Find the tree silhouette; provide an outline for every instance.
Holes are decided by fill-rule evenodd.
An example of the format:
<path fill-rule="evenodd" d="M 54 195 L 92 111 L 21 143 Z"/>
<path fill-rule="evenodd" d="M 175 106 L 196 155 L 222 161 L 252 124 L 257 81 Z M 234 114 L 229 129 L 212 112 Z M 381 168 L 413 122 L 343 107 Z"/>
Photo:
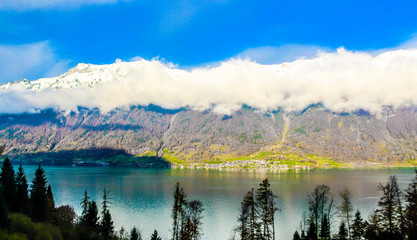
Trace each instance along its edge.
<path fill-rule="evenodd" d="M 348 233 L 346 227 L 346 225 L 344 221 L 343 220 L 339 226 L 338 236 L 338 240 L 347 240 L 348 238 Z"/>
<path fill-rule="evenodd" d="M 56 209 L 56 216 L 58 225 L 65 226 L 71 226 L 74 222 L 76 215 L 75 211 L 74 211 L 73 207 L 72 207 L 68 205 L 64 205 L 59 207 Z"/>
<path fill-rule="evenodd" d="M 355 216 L 351 226 L 351 239 L 354 240 L 360 240 L 364 237 L 365 229 L 365 223 L 362 218 L 361 213 L 358 208 L 355 214 Z"/>
<path fill-rule="evenodd" d="M 3 187 L 3 191 L 5 202 L 7 206 L 10 211 L 15 211 L 16 209 L 16 190 L 15 173 L 11 164 L 9 158 L 6 157 L 4 161 L 1 169 L 0 178 L 0 183 Z"/>
<path fill-rule="evenodd" d="M 192 200 L 187 203 L 187 205 L 185 211 L 185 225 L 186 226 L 182 227 L 181 239 L 186 240 L 184 239 L 196 240 L 200 238 L 201 234 L 201 225 L 202 213 L 204 209 L 203 203 L 199 200 Z"/>
<path fill-rule="evenodd" d="M 309 224 L 309 226 L 307 230 L 307 232 L 306 239 L 309 240 L 316 240 L 318 239 L 317 234 L 317 227 L 316 227 L 314 222 L 312 219 Z"/>
<path fill-rule="evenodd" d="M 100 224 L 100 228 L 102 237 L 106 240 L 111 239 L 112 236 L 114 232 L 114 228 L 112 218 L 108 208 L 108 205 L 111 204 L 110 199 L 108 196 L 108 193 L 105 188 L 103 194 L 102 213 L 102 220 Z"/>
<path fill-rule="evenodd" d="M 260 186 L 257 190 L 256 196 L 256 200 L 257 212 L 258 212 L 261 225 L 262 234 L 264 238 L 268 240 L 275 239 L 275 233 L 274 220 L 275 212 L 279 209 L 275 205 L 275 198 L 278 196 L 275 196 L 270 188 L 270 184 L 268 179 L 264 179 L 259 185 Z"/>
<path fill-rule="evenodd" d="M 339 194 L 341 198 L 341 205 L 339 206 L 339 210 L 342 217 L 346 222 L 347 226 L 348 238 L 351 239 L 350 228 L 350 224 L 352 215 L 353 207 L 351 201 L 351 194 L 349 190 L 345 187 Z"/>
<path fill-rule="evenodd" d="M 150 240 L 162 240 L 162 238 L 158 236 L 158 234 L 157 230 L 154 230 L 154 231 L 152 235 Z"/>
<path fill-rule="evenodd" d="M 297 230 L 296 230 L 293 235 L 293 240 L 302 240 L 302 239 L 299 234 Z"/>
<path fill-rule="evenodd" d="M 321 225 L 320 234 L 319 232 L 320 237 L 322 240 L 326 240 L 330 239 L 330 227 L 329 229 L 330 224 L 328 220 L 327 214 L 325 214 L 322 221 Z"/>
<path fill-rule="evenodd" d="M 29 202 L 28 185 L 25 173 L 23 168 L 21 164 L 18 169 L 18 171 L 16 175 L 16 200 L 17 198 L 16 205 L 16 211 L 24 214 L 29 215 Z"/>
<path fill-rule="evenodd" d="M 325 215 L 327 215 L 328 221 L 331 222 L 332 210 L 333 202 L 333 198 L 330 192 L 330 187 L 326 185 L 318 185 L 312 192 L 307 195 L 307 202 L 309 207 L 310 217 L 310 221 L 314 221 L 314 225 L 309 224 L 311 228 L 313 225 L 316 229 L 313 231 L 317 234 Z M 329 223 L 329 232 L 331 232 L 330 225 Z"/>
<path fill-rule="evenodd" d="M 90 203 L 90 197 L 88 195 L 87 189 L 86 191 L 85 189 L 84 196 L 81 201 L 80 204 L 82 208 L 82 211 L 79 222 L 80 224 L 85 226 L 87 225 L 86 221 L 87 221 L 86 219 Z"/>
<path fill-rule="evenodd" d="M 255 237 L 257 226 L 258 226 L 256 214 L 254 194 L 254 190 L 252 188 L 244 197 L 243 201 L 241 203 L 240 215 L 238 219 L 239 224 L 237 228 L 238 233 L 239 232 L 241 240 L 247 240 L 254 239 Z"/>
<path fill-rule="evenodd" d="M 378 203 L 378 207 L 379 207 L 376 211 L 378 228 L 380 229 L 379 235 L 394 239 L 401 237 L 401 214 L 400 216 L 401 208 L 401 204 L 398 200 L 399 198 L 397 195 L 398 193 L 396 189 L 397 181 L 395 176 L 390 176 L 388 182 L 384 185 L 380 184 L 379 189 L 382 193 L 382 195 Z"/>
<path fill-rule="evenodd" d="M 87 228 L 91 231 L 96 231 L 98 230 L 99 222 L 98 209 L 95 201 L 91 201 L 91 202 L 88 207 L 87 213 L 85 217 L 85 223 Z"/>
<path fill-rule="evenodd" d="M 406 224 L 406 232 L 408 236 L 408 239 L 417 239 L 417 169 L 415 172 L 416 174 L 412 181 L 406 190 L 405 198 L 406 202 L 405 212 Z"/>
<path fill-rule="evenodd" d="M 175 240 L 180 240 L 182 229 L 182 227 L 185 223 L 184 215 L 185 213 L 185 208 L 187 204 L 186 195 L 183 188 L 180 185 L 178 181 L 175 186 L 175 189 L 173 194 L 174 198 L 174 204 L 172 212 L 173 222 L 173 235 L 172 239 Z"/>
<path fill-rule="evenodd" d="M 47 182 L 43 168 L 42 169 L 39 165 L 35 172 L 35 176 L 32 182 L 32 186 L 30 194 L 30 202 L 32 207 L 31 212 L 31 216 L 32 220 L 37 221 L 45 221 L 48 219 L 49 203 L 47 195 L 47 188 L 46 186 Z"/>
<path fill-rule="evenodd" d="M 133 228 L 130 233 L 130 240 L 142 240 L 141 235 L 139 231 L 136 227 L 133 227 Z"/>

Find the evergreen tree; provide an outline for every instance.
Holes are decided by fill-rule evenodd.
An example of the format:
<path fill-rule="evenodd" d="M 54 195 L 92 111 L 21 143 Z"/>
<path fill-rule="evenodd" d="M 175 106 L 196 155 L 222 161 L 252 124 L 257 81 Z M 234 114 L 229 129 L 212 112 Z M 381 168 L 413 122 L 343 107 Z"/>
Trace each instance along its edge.
<path fill-rule="evenodd" d="M 299 234 L 297 230 L 296 230 L 294 234 L 293 235 L 293 240 L 302 240 L 302 239 Z"/>
<path fill-rule="evenodd" d="M 258 223 L 257 224 L 256 211 L 255 207 L 254 192 L 252 188 L 244 197 L 243 201 L 241 202 L 241 206 L 240 215 L 238 219 L 239 224 L 237 228 L 238 231 L 240 235 L 240 239 L 243 240 L 247 240 L 254 239 L 255 237 L 256 230 Z"/>
<path fill-rule="evenodd" d="M 48 184 L 47 190 L 46 197 L 47 195 L 48 205 L 48 220 L 51 222 L 56 224 L 57 222 L 56 211 L 54 198 L 51 186 L 49 185 Z"/>
<path fill-rule="evenodd" d="M 365 224 L 361 216 L 361 213 L 358 208 L 355 214 L 355 217 L 351 226 L 351 239 L 354 240 L 359 240 L 363 239 L 365 231 Z"/>
<path fill-rule="evenodd" d="M 392 187 L 392 189 L 394 196 L 394 201 L 396 202 L 397 208 L 397 224 L 399 225 L 399 229 L 400 239 L 404 239 L 405 235 L 405 220 L 403 210 L 403 194 L 398 185 L 397 179 L 396 176 L 392 176 L 388 179 Z"/>
<path fill-rule="evenodd" d="M 89 198 L 88 193 L 86 189 L 84 195 L 84 196 L 81 201 L 80 204 L 82 208 L 82 211 L 79 222 L 80 224 L 85 226 L 86 224 L 86 218 L 88 211 L 90 203 L 90 196 Z"/>
<path fill-rule="evenodd" d="M 18 171 L 16 175 L 16 183 L 17 187 L 16 192 L 16 200 L 17 198 L 16 205 L 16 211 L 24 214 L 29 215 L 29 202 L 28 185 L 25 173 L 23 168 L 21 164 L 18 169 Z"/>
<path fill-rule="evenodd" d="M 406 234 L 408 235 L 408 239 L 417 239 L 417 169 L 415 172 L 416 174 L 414 178 L 408 187 L 406 191 L 405 197 L 406 203 L 405 211 L 406 227 Z"/>
<path fill-rule="evenodd" d="M 0 185 L 0 229 L 5 229 L 9 228 L 10 224 L 10 219 L 8 216 L 8 214 L 5 199 L 3 195 L 3 189 Z"/>
<path fill-rule="evenodd" d="M 259 216 L 261 227 L 263 237 L 267 240 L 275 239 L 275 233 L 274 220 L 275 212 L 279 209 L 275 205 L 275 198 L 278 196 L 275 196 L 270 188 L 270 184 L 268 179 L 264 179 L 260 184 L 260 186 L 257 191 L 256 196 L 256 205 Z"/>
<path fill-rule="evenodd" d="M 317 233 L 317 227 L 316 227 L 314 222 L 312 219 L 309 224 L 309 226 L 307 230 L 307 234 L 305 238 L 307 240 L 318 240 Z"/>
<path fill-rule="evenodd" d="M 49 212 L 49 201 L 47 195 L 47 188 L 46 186 L 47 182 L 44 171 L 39 165 L 35 172 L 35 176 L 32 181 L 32 185 L 30 197 L 30 202 L 32 207 L 31 216 L 32 220 L 37 221 L 46 221 L 48 218 Z"/>
<path fill-rule="evenodd" d="M 309 225 L 317 228 L 313 231 L 317 234 L 321 224 L 324 218 L 324 215 L 327 214 L 328 222 L 331 222 L 332 210 L 333 202 L 333 198 L 330 192 L 330 187 L 326 185 L 318 185 L 312 192 L 307 195 L 307 202 L 309 207 L 310 217 L 310 221 L 314 221 L 314 225 Z M 329 232 L 331 232 L 330 225 L 329 223 Z M 312 230 L 309 231 L 312 232 Z M 318 236 L 315 237 L 318 238 Z"/>
<path fill-rule="evenodd" d="M 370 240 L 378 240 L 379 238 L 379 234 L 381 231 L 380 227 L 379 226 L 379 216 L 375 213 L 373 213 L 370 218 L 369 220 L 370 221 L 366 223 L 365 234 L 365 239 Z"/>
<path fill-rule="evenodd" d="M 201 225 L 202 213 L 204 210 L 203 204 L 201 201 L 197 200 L 193 200 L 189 202 L 188 201 L 186 208 L 185 221 L 186 223 L 182 230 L 182 235 L 181 239 L 186 240 L 184 239 L 196 240 L 200 238 L 201 234 Z"/>
<path fill-rule="evenodd" d="M 339 226 L 338 236 L 338 240 L 347 240 L 348 238 L 348 233 L 346 227 L 346 225 L 343 220 Z"/>
<path fill-rule="evenodd" d="M 322 240 L 326 240 L 330 239 L 330 230 L 329 226 L 330 224 L 328 220 L 327 214 L 325 214 L 322 221 L 321 226 L 320 233 L 320 237 Z"/>
<path fill-rule="evenodd" d="M 52 189 L 50 185 L 48 185 L 47 190 L 47 197 L 50 202 L 51 207 L 54 208 L 55 208 L 54 196 L 53 195 Z"/>
<path fill-rule="evenodd" d="M 133 228 L 130 233 L 130 240 L 142 240 L 141 235 L 139 231 L 136 227 L 133 227 Z"/>
<path fill-rule="evenodd" d="M 114 232 L 114 228 L 112 218 L 108 208 L 109 204 L 111 204 L 110 199 L 108 196 L 108 193 L 105 188 L 103 194 L 102 213 L 102 220 L 100 224 L 100 228 L 102 237 L 106 240 L 110 239 L 112 236 Z"/>
<path fill-rule="evenodd" d="M 154 230 L 154 231 L 152 235 L 150 240 L 162 240 L 162 238 L 158 236 L 158 234 L 157 230 Z"/>
<path fill-rule="evenodd" d="M 187 204 L 186 195 L 183 188 L 180 185 L 178 181 L 175 186 L 175 189 L 173 194 L 174 198 L 174 204 L 172 212 L 173 222 L 173 235 L 172 239 L 175 240 L 180 240 L 181 238 L 182 227 L 185 223 L 184 215 L 185 213 L 185 208 Z"/>
<path fill-rule="evenodd" d="M 376 210 L 378 227 L 381 231 L 379 235 L 388 237 L 392 239 L 398 238 L 401 234 L 401 217 L 400 213 L 401 209 L 401 205 L 398 199 L 396 188 L 396 181 L 397 181 L 395 176 L 391 176 L 388 182 L 384 185 L 380 184 L 379 189 L 383 194 L 380 199 L 378 203 L 378 209 Z"/>
<path fill-rule="evenodd" d="M 107 240 L 112 238 L 114 231 L 113 221 L 112 220 L 111 215 L 108 209 L 103 213 L 102 218 L 102 220 L 100 226 L 101 234 L 103 238 L 103 239 Z"/>
<path fill-rule="evenodd" d="M 88 229 L 93 232 L 98 230 L 99 222 L 98 209 L 95 201 L 91 201 L 91 202 L 88 207 L 87 213 L 85 217 L 85 224 Z"/>
<path fill-rule="evenodd" d="M 15 173 L 9 159 L 6 157 L 4 161 L 1 169 L 0 178 L 0 184 L 2 185 L 3 189 L 4 198 L 8 209 L 11 211 L 15 211 L 16 209 L 16 190 Z"/>
<path fill-rule="evenodd" d="M 342 218 L 346 221 L 348 234 L 349 239 L 351 239 L 350 235 L 350 225 L 353 208 L 351 201 L 351 194 L 349 190 L 345 187 L 339 194 L 341 198 L 342 199 L 341 204 L 339 207 L 339 210 Z"/>

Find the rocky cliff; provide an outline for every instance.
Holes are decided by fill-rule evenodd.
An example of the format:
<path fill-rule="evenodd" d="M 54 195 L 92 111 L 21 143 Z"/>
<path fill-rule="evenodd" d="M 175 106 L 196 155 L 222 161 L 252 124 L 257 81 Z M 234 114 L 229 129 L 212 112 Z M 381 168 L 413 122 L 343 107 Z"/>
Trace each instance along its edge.
<path fill-rule="evenodd" d="M 232 115 L 221 115 L 208 111 L 196 111 L 188 109 L 167 110 L 154 106 L 142 107 L 138 106 L 125 110 L 118 109 L 104 114 L 99 111 L 80 108 L 78 112 L 64 113 L 48 110 L 32 114 L 3 114 L 0 118 L 0 144 L 7 146 L 4 153 L 11 156 L 32 153 L 106 148 L 123 150 L 135 156 L 160 156 L 172 162 L 180 164 L 191 162 L 214 162 L 264 159 L 274 161 L 315 161 L 328 160 L 361 164 L 366 163 L 409 163 L 417 160 L 417 108 L 413 107 L 394 110 L 389 108 L 379 115 L 374 115 L 361 111 L 353 113 L 334 113 L 325 109 L 321 106 L 312 106 L 300 112 L 292 112 L 278 111 L 263 113 L 249 107 L 244 107 Z"/>

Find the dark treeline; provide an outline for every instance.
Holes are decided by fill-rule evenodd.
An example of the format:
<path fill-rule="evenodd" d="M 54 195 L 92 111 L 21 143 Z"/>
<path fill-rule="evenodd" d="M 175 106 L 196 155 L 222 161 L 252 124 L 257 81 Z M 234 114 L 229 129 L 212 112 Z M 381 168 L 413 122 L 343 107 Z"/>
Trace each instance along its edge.
<path fill-rule="evenodd" d="M 87 190 L 80 197 L 81 215 L 77 216 L 72 206 L 67 205 L 56 207 L 52 189 L 46 179 L 44 170 L 40 166 L 36 169 L 34 178 L 28 183 L 24 170 L 21 165 L 15 172 L 8 158 L 3 161 L 0 174 L 0 239 L 69 240 L 138 240 L 146 239 L 162 240 L 156 228 L 151 236 L 144 238 L 139 228 L 135 227 L 127 231 L 123 228 L 115 232 L 111 213 L 112 199 L 110 193 L 104 188 L 102 197 L 98 202 L 90 197 Z M 340 192 L 336 202 L 329 186 L 325 185 L 316 186 L 313 191 L 307 194 L 306 201 L 308 208 L 304 211 L 300 225 L 293 235 L 293 240 L 363 240 L 396 240 L 417 239 L 417 170 L 416 175 L 406 190 L 399 189 L 396 176 L 391 176 L 385 184 L 380 184 L 378 188 L 382 193 L 375 211 L 365 220 L 360 211 L 353 206 L 350 192 L 346 187 Z M 276 216 L 279 209 L 276 203 L 277 196 L 272 192 L 269 181 L 266 179 L 261 182 L 256 190 L 252 189 L 243 197 L 233 239 L 250 240 L 275 240 L 278 230 L 275 223 Z M 178 183 L 174 186 L 173 197 L 171 240 L 195 240 L 203 238 L 201 226 L 204 207 L 202 201 L 189 199 L 182 186 Z"/>
<path fill-rule="evenodd" d="M 82 212 L 80 216 L 76 215 L 72 206 L 67 205 L 56 207 L 51 186 L 49 186 L 43 169 L 40 165 L 35 171 L 35 175 L 29 187 L 24 170 L 20 165 L 16 173 L 7 157 L 3 162 L 0 174 L 0 239 L 8 239 L 21 240 L 25 239 L 44 240 L 143 240 L 141 232 L 136 226 L 128 232 L 122 227 L 119 231 L 115 231 L 110 210 L 112 203 L 108 191 L 104 188 L 101 202 L 98 203 L 89 196 L 86 189 L 80 201 Z M 196 200 L 188 200 L 184 189 L 177 183 L 173 194 L 174 204 L 172 212 L 173 223 L 172 240 L 196 240 L 201 238 L 202 214 L 204 210 L 203 202 Z M 162 240 L 155 228 L 152 235 L 145 239 Z M 99 204 L 102 208 L 99 213 Z"/>
<path fill-rule="evenodd" d="M 303 214 L 299 229 L 294 232 L 293 240 L 326 240 L 330 239 L 339 240 L 403 240 L 407 239 L 412 240 L 417 239 L 417 170 L 416 175 L 405 191 L 400 190 L 396 176 L 390 176 L 387 182 L 379 185 L 378 190 L 382 193 L 375 210 L 367 220 L 364 220 L 359 209 L 355 211 L 351 201 L 351 194 L 346 187 L 339 193 L 340 199 L 338 206 L 334 206 L 333 197 L 328 186 L 324 185 L 317 186 L 312 192 L 307 195 L 308 211 Z M 338 226 L 331 226 L 335 222 L 339 223 Z"/>

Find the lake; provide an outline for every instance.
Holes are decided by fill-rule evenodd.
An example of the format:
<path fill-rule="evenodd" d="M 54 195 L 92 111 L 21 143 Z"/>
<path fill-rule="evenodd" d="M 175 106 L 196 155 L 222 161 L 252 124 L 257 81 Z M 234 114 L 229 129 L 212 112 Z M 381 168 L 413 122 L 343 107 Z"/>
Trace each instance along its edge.
<path fill-rule="evenodd" d="M 380 195 L 377 189 L 379 182 L 385 183 L 390 175 L 396 175 L 400 186 L 404 189 L 414 176 L 414 170 L 401 168 L 379 169 L 323 169 L 301 170 L 224 170 L 202 169 L 145 169 L 102 167 L 65 167 L 45 166 L 46 176 L 53 190 L 57 206 L 69 204 L 74 207 L 78 215 L 81 211 L 80 202 L 86 188 L 90 196 L 101 205 L 101 198 L 104 187 L 109 191 L 113 203 L 110 208 L 114 223 L 117 231 L 122 226 L 128 231 L 134 226 L 139 227 L 145 240 L 149 238 L 154 229 L 158 230 L 164 239 L 170 239 L 171 233 L 171 210 L 173 202 L 172 192 L 177 181 L 184 187 L 189 199 L 198 199 L 202 201 L 205 207 L 203 223 L 203 234 L 202 239 L 215 240 L 228 239 L 232 236 L 239 212 L 240 203 L 244 195 L 252 188 L 257 188 L 259 182 L 265 178 L 270 180 L 272 190 L 278 196 L 277 203 L 281 211 L 277 212 L 276 219 L 277 239 L 292 239 L 292 235 L 299 225 L 303 210 L 307 210 L 305 200 L 307 195 L 317 184 L 326 184 L 330 186 L 337 202 L 339 201 L 338 193 L 345 185 L 352 191 L 354 208 L 360 208 L 365 219 L 374 210 Z M 24 166 L 29 183 L 37 166 Z"/>

